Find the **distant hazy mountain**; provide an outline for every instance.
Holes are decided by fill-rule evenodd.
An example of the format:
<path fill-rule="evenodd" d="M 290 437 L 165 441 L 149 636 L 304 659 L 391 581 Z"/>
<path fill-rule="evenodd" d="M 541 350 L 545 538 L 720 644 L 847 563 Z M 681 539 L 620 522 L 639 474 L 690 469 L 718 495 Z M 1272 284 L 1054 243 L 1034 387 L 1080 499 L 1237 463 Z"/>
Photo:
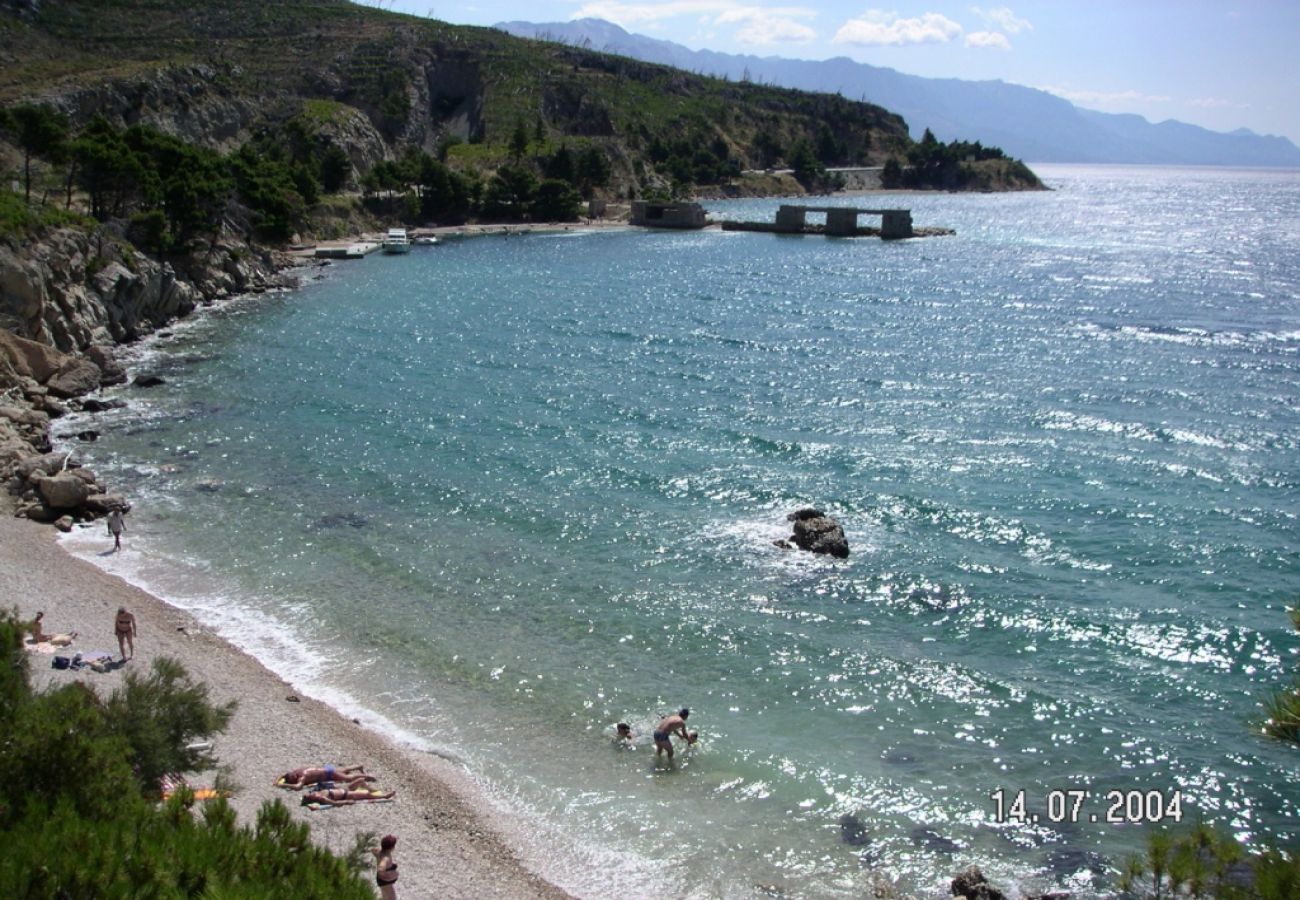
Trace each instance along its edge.
<path fill-rule="evenodd" d="M 922 78 L 840 57 L 819 62 L 691 50 L 678 44 L 629 33 L 617 25 L 598 19 L 584 19 L 563 23 L 507 22 L 495 26 L 517 36 L 553 40 L 701 73 L 815 91 L 832 90 L 852 99 L 864 99 L 904 116 L 916 139 L 928 126 L 940 140 L 964 139 L 1000 147 L 1012 156 L 1033 162 L 1076 162 L 1300 167 L 1300 148 L 1284 137 L 1258 135 L 1246 129 L 1222 133 L 1171 120 L 1154 124 L 1137 115 L 1111 114 L 1082 109 L 1048 92 L 1004 82 Z"/>

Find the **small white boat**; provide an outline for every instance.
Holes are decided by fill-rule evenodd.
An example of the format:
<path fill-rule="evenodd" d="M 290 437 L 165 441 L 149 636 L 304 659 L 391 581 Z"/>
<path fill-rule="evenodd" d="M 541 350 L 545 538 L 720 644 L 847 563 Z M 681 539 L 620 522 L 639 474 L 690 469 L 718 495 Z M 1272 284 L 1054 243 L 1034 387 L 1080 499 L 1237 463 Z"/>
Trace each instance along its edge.
<path fill-rule="evenodd" d="M 381 243 L 381 251 L 386 254 L 404 254 L 410 251 L 411 243 L 404 228 L 390 228 Z"/>
<path fill-rule="evenodd" d="M 418 236 L 412 239 L 412 243 L 416 245 L 427 246 L 436 245 L 440 243 L 439 239 L 433 235 L 424 235 L 422 236 Z"/>

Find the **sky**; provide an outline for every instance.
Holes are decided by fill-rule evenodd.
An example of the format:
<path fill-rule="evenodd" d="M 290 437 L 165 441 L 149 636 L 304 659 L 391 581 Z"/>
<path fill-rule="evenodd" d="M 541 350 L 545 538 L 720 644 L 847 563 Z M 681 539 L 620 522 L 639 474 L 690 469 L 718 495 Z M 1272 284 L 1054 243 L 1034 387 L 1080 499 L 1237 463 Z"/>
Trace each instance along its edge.
<path fill-rule="evenodd" d="M 1279 134 L 1300 145 L 1300 0 L 1043 0 L 1013 3 L 862 0 L 512 0 L 358 0 L 368 5 L 463 24 L 490 26 L 502 21 L 557 22 L 586 17 L 603 18 L 634 32 L 700 49 L 815 60 L 841 56 L 919 76 L 1005 81 L 1050 91 L 1088 109 L 1139 114 L 1153 122 L 1175 119 L 1223 132 L 1245 127 L 1261 134 Z"/>

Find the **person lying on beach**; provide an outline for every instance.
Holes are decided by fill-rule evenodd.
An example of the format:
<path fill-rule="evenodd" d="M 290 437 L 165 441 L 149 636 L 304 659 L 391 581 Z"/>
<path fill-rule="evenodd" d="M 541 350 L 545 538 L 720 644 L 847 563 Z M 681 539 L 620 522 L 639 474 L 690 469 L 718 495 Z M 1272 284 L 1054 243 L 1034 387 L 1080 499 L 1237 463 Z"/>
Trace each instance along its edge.
<path fill-rule="evenodd" d="M 350 805 L 356 802 L 392 799 L 395 795 L 395 791 L 381 792 L 367 789 L 355 790 L 339 788 L 309 792 L 302 797 L 301 805 L 308 805 L 313 804 L 337 806 L 342 805 Z"/>
<path fill-rule="evenodd" d="M 363 765 L 355 765 L 341 766 L 328 765 L 320 767 L 303 767 L 284 773 L 277 785 L 293 790 L 301 790 L 306 787 L 326 782 L 345 781 L 351 789 L 363 783 L 377 779 L 373 776 L 365 774 Z"/>
<path fill-rule="evenodd" d="M 61 634 L 48 634 L 43 631 L 43 611 L 38 611 L 29 627 L 32 643 L 47 643 L 59 646 L 65 646 L 71 643 L 77 636 L 76 632 Z"/>

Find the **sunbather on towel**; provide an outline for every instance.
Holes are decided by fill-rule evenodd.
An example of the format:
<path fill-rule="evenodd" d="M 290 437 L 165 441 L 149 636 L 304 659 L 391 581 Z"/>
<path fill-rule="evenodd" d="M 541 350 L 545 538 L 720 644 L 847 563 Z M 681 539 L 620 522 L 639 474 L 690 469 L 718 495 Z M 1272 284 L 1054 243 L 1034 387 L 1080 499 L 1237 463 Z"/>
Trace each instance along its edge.
<path fill-rule="evenodd" d="M 341 805 L 349 805 L 359 801 L 368 801 L 390 799 L 395 796 L 395 791 L 382 792 L 374 790 L 349 790 L 340 788 L 308 793 L 302 797 L 301 805 L 315 804 L 336 806 Z"/>
<path fill-rule="evenodd" d="M 77 633 L 48 634 L 43 631 L 43 611 L 38 611 L 29 627 L 33 643 L 47 643 L 57 646 L 65 646 L 71 643 L 77 637 Z"/>
<path fill-rule="evenodd" d="M 312 785 L 328 782 L 341 781 L 346 782 L 350 788 L 354 788 L 359 784 L 369 781 L 374 781 L 376 777 L 364 774 L 364 766 L 360 765 L 337 766 L 328 765 L 321 767 L 304 767 L 293 770 L 284 774 L 278 783 L 282 787 L 293 790 L 301 790 Z"/>

